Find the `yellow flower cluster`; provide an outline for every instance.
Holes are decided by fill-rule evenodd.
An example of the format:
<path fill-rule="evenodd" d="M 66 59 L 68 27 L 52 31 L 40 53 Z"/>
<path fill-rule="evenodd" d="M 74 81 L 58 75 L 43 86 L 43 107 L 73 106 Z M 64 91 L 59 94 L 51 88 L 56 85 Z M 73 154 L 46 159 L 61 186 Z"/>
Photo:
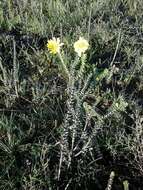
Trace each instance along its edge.
<path fill-rule="evenodd" d="M 60 49 L 63 44 L 64 43 L 60 43 L 60 39 L 58 37 L 57 40 L 54 36 L 53 39 L 49 40 L 47 44 L 47 46 L 51 54 L 56 54 L 60 52 Z"/>
<path fill-rule="evenodd" d="M 80 58 L 81 56 L 81 55 L 85 53 L 85 51 L 89 48 L 89 44 L 87 40 L 82 37 L 80 37 L 79 40 L 74 43 L 74 49 L 76 53 L 77 53 Z M 48 40 L 47 46 L 51 54 L 55 54 L 60 53 L 60 49 L 62 45 L 63 47 L 63 43 L 60 43 L 60 39 L 59 38 L 55 39 L 57 38 L 52 38 L 54 39 Z"/>
<path fill-rule="evenodd" d="M 81 37 L 80 36 L 79 40 L 74 43 L 74 47 L 75 51 L 78 55 L 80 58 L 83 52 L 84 54 L 85 52 L 89 47 L 89 45 L 88 41 Z"/>

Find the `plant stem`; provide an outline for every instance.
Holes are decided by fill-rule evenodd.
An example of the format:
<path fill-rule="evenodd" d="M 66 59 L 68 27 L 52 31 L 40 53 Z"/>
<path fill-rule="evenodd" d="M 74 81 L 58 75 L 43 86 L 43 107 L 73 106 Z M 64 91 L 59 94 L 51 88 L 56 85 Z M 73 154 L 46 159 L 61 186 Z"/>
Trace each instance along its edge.
<path fill-rule="evenodd" d="M 70 75 L 69 71 L 66 66 L 61 54 L 60 52 L 59 54 L 58 54 L 62 64 L 62 66 L 65 72 L 68 77 L 68 79 L 70 79 Z"/>

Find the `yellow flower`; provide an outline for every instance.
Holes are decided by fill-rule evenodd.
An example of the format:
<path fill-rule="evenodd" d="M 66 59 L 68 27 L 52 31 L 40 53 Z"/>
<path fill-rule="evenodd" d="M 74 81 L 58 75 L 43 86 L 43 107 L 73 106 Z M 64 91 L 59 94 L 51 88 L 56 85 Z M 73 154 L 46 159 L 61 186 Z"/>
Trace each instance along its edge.
<path fill-rule="evenodd" d="M 74 43 L 74 48 L 76 53 L 77 51 L 78 56 L 81 57 L 82 53 L 86 53 L 84 52 L 89 48 L 89 44 L 88 41 L 81 37 L 80 36 L 79 40 Z"/>
<path fill-rule="evenodd" d="M 64 43 L 60 43 L 60 39 L 58 37 L 57 40 L 54 36 L 53 39 L 49 40 L 48 39 L 47 47 L 49 50 L 51 54 L 56 54 L 60 52 L 60 49 L 63 44 Z"/>

